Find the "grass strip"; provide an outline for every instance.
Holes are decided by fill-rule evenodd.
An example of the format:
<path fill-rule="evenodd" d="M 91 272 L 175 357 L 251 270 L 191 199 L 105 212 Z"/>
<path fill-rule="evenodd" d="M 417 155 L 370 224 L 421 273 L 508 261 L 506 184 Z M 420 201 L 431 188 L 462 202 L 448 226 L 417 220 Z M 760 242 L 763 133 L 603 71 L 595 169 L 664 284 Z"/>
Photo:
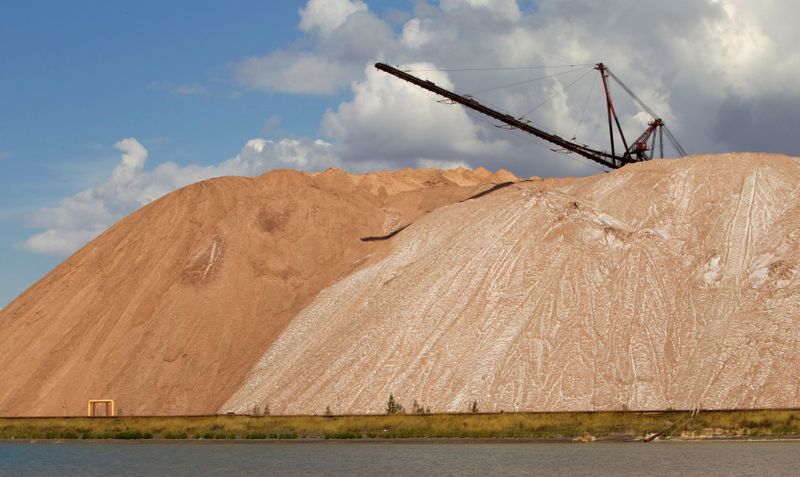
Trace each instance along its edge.
<path fill-rule="evenodd" d="M 688 412 L 675 411 L 655 412 L 585 412 L 470 414 L 318 416 L 231 416 L 75 418 L 0 418 L 0 439 L 339 439 L 466 438 L 571 439 L 588 438 L 623 440 L 635 440 L 646 434 L 659 432 L 680 421 L 686 422 L 670 431 L 664 437 L 800 437 L 800 410 L 739 410 L 735 411 L 703 411 L 693 419 L 687 420 Z"/>

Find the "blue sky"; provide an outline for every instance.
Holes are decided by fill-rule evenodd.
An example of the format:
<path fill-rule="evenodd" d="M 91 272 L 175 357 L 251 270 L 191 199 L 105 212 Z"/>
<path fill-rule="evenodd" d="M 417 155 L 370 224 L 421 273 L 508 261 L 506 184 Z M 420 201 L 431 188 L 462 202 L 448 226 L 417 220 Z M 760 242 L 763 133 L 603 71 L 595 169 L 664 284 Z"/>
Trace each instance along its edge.
<path fill-rule="evenodd" d="M 171 161 L 181 164 L 210 164 L 234 156 L 249 138 L 265 136 L 261 131 L 271 116 L 280 117 L 280 124 L 270 133 L 291 136 L 317 136 L 323 111 L 337 104 L 341 95 L 311 97 L 264 93 L 231 97 L 242 88 L 233 82 L 230 70 L 232 62 L 301 41 L 297 31 L 298 11 L 305 1 L 199 1 L 185 2 L 141 1 L 130 3 L 101 1 L 4 1 L 0 7 L 0 56 L 4 65 L 0 80 L 0 168 L 0 307 L 60 262 L 64 257 L 32 253 L 17 246 L 32 233 L 25 218 L 33 212 L 97 183 L 110 173 L 120 158 L 112 145 L 123 137 L 139 137 L 158 162 Z M 200 85 L 211 94 L 180 94 L 169 91 L 183 85 Z M 378 13 L 409 5 L 407 1 L 374 2 Z"/>
<path fill-rule="evenodd" d="M 503 166 L 520 175 L 585 175 L 599 172 L 582 161 L 552 153 L 547 145 L 505 131 L 459 107 L 440 104 L 427 94 L 372 70 L 375 60 L 421 68 L 554 65 L 605 61 L 664 118 L 689 152 L 760 151 L 800 154 L 794 126 L 800 123 L 800 62 L 794 25 L 784 19 L 800 17 L 800 5 L 783 1 L 713 0 L 619 0 L 615 9 L 584 0 L 465 0 L 141 1 L 137 2 L 4 0 L 0 8 L 0 307 L 6 304 L 92 237 L 150 200 L 193 181 L 224 174 L 255 175 L 279 166 L 311 170 L 333 166 L 358 171 L 404 167 Z M 582 112 L 592 89 L 568 88 L 569 75 L 511 90 L 496 91 L 477 98 L 519 115 L 548 97 L 553 98 L 530 119 L 563 135 L 581 130 L 580 140 L 592 145 L 605 138 L 603 111 L 598 107 Z M 493 79 L 432 71 L 427 77 L 464 93 L 521 79 L 518 71 Z M 634 104 L 619 103 L 624 126 L 636 130 L 645 123 Z"/>

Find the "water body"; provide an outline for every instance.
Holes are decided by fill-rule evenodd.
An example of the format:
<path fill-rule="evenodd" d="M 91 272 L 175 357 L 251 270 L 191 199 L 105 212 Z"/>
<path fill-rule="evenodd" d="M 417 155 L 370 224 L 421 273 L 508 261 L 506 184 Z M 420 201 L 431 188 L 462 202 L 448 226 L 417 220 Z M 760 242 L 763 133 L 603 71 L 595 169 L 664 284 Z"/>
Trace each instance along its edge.
<path fill-rule="evenodd" d="M 595 475 L 631 476 L 670 476 L 798 475 L 800 471 L 800 442 L 665 442 L 648 444 L 628 443 L 561 444 L 495 443 L 315 442 L 271 443 L 125 443 L 101 441 L 95 442 L 43 443 L 0 443 L 0 476 L 22 477 L 59 475 L 70 476 L 203 476 L 207 475 L 256 476 L 428 476 L 510 476 L 529 475 L 558 476 Z"/>

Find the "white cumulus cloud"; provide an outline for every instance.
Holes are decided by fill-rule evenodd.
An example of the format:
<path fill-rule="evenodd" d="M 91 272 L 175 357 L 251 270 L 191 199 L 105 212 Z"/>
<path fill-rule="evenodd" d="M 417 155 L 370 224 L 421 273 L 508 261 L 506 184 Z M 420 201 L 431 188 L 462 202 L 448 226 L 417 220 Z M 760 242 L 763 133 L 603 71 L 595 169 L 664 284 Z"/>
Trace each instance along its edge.
<path fill-rule="evenodd" d="M 279 167 L 310 170 L 317 170 L 340 165 L 332 150 L 331 144 L 321 140 L 286 139 L 278 141 L 255 139 L 248 141 L 237 155 L 216 165 L 204 166 L 194 165 L 182 166 L 169 162 L 162 163 L 151 169 L 146 167 L 149 152 L 136 138 L 125 138 L 113 146 L 122 153 L 119 163 L 104 182 L 62 200 L 57 205 L 39 210 L 30 217 L 29 223 L 31 227 L 43 230 L 31 236 L 20 244 L 22 248 L 34 252 L 64 256 L 71 253 L 101 233 L 117 221 L 139 208 L 176 189 L 201 180 L 226 175 L 254 176 Z"/>
<path fill-rule="evenodd" d="M 309 53 L 279 51 L 266 56 L 249 58 L 242 61 L 236 66 L 236 78 L 243 85 L 252 89 L 290 93 L 315 94 L 329 94 L 348 82 L 352 74 L 348 66 L 327 59 L 318 55 Z"/>
<path fill-rule="evenodd" d="M 395 50 L 397 46 L 391 27 L 372 13 L 364 2 L 345 0 L 310 0 L 300 12 L 300 30 L 307 32 L 314 45 L 310 50 L 290 50 L 280 49 L 264 55 L 250 57 L 237 62 L 233 66 L 235 80 L 247 89 L 300 94 L 331 94 L 350 84 L 363 71 L 364 63 Z"/>
<path fill-rule="evenodd" d="M 450 14 L 463 12 L 468 9 L 476 9 L 483 10 L 502 17 L 511 21 L 519 21 L 521 14 L 516 0 L 440 0 L 440 8 L 445 12 Z"/>
<path fill-rule="evenodd" d="M 437 161 L 448 163 L 458 160 L 476 160 L 490 153 L 501 151 L 507 145 L 497 140 L 486 139 L 484 131 L 472 121 L 463 109 L 432 101 L 428 92 L 369 67 L 365 73 L 365 79 L 353 85 L 354 99 L 339 106 L 338 110 L 327 113 L 323 121 L 324 128 L 328 134 L 335 138 L 340 155 L 352 164 L 382 163 L 393 166 L 418 166 L 423 160 L 429 167 Z M 445 73 L 432 72 L 427 76 L 442 87 L 449 88 L 454 87 Z M 403 66 L 414 69 L 432 69 L 433 65 L 420 63 Z"/>
<path fill-rule="evenodd" d="M 341 26 L 346 21 L 348 17 L 357 12 L 369 10 L 367 4 L 361 1 L 339 0 L 310 0 L 305 7 L 300 10 L 300 21 L 299 26 L 302 30 L 307 32 L 317 30 L 323 35 L 328 35 Z"/>

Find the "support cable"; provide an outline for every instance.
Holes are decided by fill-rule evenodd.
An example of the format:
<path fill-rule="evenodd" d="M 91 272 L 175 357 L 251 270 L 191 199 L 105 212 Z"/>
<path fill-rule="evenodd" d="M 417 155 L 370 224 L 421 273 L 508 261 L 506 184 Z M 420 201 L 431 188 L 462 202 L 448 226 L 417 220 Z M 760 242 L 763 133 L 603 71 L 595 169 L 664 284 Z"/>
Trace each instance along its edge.
<path fill-rule="evenodd" d="M 524 134 L 520 131 L 515 129 L 513 130 L 507 130 L 508 133 L 518 138 L 526 141 L 550 152 L 560 152 L 544 144 L 545 140 L 532 137 L 528 134 Z M 605 173 L 609 173 L 609 168 L 602 166 L 591 161 L 587 161 L 573 155 L 572 151 L 567 151 L 563 155 L 569 159 L 574 161 L 582 165 L 587 166 Z M 483 121 L 489 121 L 484 118 Z"/>
<path fill-rule="evenodd" d="M 537 105 L 531 110 L 520 116 L 520 118 L 524 118 L 537 110 L 546 104 L 551 101 L 556 97 L 564 93 L 568 89 L 584 78 L 593 71 L 593 69 L 589 69 L 582 75 L 575 80 L 570 83 Z"/>
<path fill-rule="evenodd" d="M 506 131 L 506 133 L 528 142 L 549 152 L 554 153 L 560 152 L 547 145 L 546 141 L 535 136 L 531 137 L 531 135 L 524 133 L 516 128 L 507 128 L 498 126 L 485 115 L 465 108 L 465 112 L 472 118 L 495 126 Z M 591 161 L 586 161 L 578 157 L 574 156 L 572 151 L 563 150 L 566 152 L 561 152 L 565 157 L 582 165 L 587 166 L 605 173 L 609 173 L 609 168 L 603 166 Z M 495 106 L 490 103 L 485 103 L 490 106 Z M 535 124 L 536 127 L 541 127 Z"/>
<path fill-rule="evenodd" d="M 613 78 L 643 109 L 655 119 L 660 117 L 648 106 L 644 103 L 642 99 L 638 96 L 626 85 L 611 71 L 606 66 L 606 71 L 608 72 L 609 76 Z M 670 141 L 677 151 L 682 157 L 687 155 L 686 151 L 682 147 L 666 126 L 662 126 Z"/>
<path fill-rule="evenodd" d="M 529 125 L 536 127 L 536 128 L 553 135 L 556 135 L 557 133 L 548 127 L 537 123 L 531 120 L 525 119 L 524 122 Z M 496 124 L 491 121 L 487 120 L 484 115 L 481 114 L 477 116 L 473 115 L 471 117 L 480 117 L 488 122 L 492 124 L 497 128 L 501 129 L 505 129 L 511 131 L 518 129 L 512 126 L 501 124 Z M 492 103 L 484 100 L 481 104 L 485 105 L 497 110 L 502 109 L 497 105 Z M 468 108 L 465 110 L 470 114 L 474 112 L 474 111 Z M 457 103 L 450 103 L 453 104 L 459 104 Z"/>
<path fill-rule="evenodd" d="M 668 128 L 664 124 L 663 129 L 667 136 L 670 142 L 675 148 L 682 157 L 687 155 L 686 151 L 682 147 L 675 137 Z"/>
<path fill-rule="evenodd" d="M 553 69 L 558 68 L 574 68 L 591 67 L 594 65 L 586 64 L 573 64 L 571 65 L 532 66 L 510 67 L 497 67 L 475 68 L 453 68 L 431 69 L 407 69 L 402 71 L 409 72 L 460 72 L 483 71 L 519 70 Z"/>
<path fill-rule="evenodd" d="M 577 72 L 582 71 L 582 69 L 576 69 L 543 76 L 500 86 L 477 91 L 472 92 L 464 94 L 464 96 L 473 96 L 475 95 L 507 88 L 521 85 L 530 83 L 541 80 L 555 77 Z"/>
<path fill-rule="evenodd" d="M 613 130 L 612 134 L 612 149 L 611 153 L 571 141 L 543 129 L 532 126 L 530 121 L 519 118 L 482 104 L 470 95 L 461 95 L 436 85 L 431 81 L 417 77 L 383 63 L 375 63 L 376 68 L 429 91 L 448 100 L 489 117 L 510 128 L 519 130 L 556 145 L 561 149 L 548 149 L 555 152 L 575 153 L 610 169 L 617 169 L 627 164 L 647 158 L 638 153 L 638 159 L 633 159 L 623 138 L 623 143 L 626 147 L 626 154 L 619 156 L 613 153 Z M 645 133 L 651 133 L 653 127 L 661 126 L 663 122 L 637 97 L 613 75 L 608 75 L 613 77 L 655 120 Z M 574 72 L 580 72 L 581 70 L 567 71 L 480 91 L 486 92 Z M 568 88 L 576 83 L 595 69 L 600 69 L 601 73 L 605 72 L 603 63 L 599 63 L 547 100 L 543 104 L 559 94 L 563 94 Z M 681 155 L 685 155 L 685 151 L 668 129 L 664 128 L 669 139 Z M 608 97 L 609 118 L 610 123 L 613 108 Z M 614 118 L 622 136 L 622 131 L 615 113 Z M 608 90 L 606 75 L 603 74 L 604 84 Z M 651 150 L 656 148 L 653 142 Z"/>
<path fill-rule="evenodd" d="M 597 82 L 593 82 L 589 93 L 587 97 L 580 116 L 577 123 L 576 128 L 572 137 L 572 140 L 576 140 L 579 129 L 582 123 L 583 118 L 593 95 Z"/>
<path fill-rule="evenodd" d="M 610 76 L 636 101 L 654 120 L 660 117 L 648 106 L 627 86 L 610 70 L 606 66 L 605 70 Z"/>

